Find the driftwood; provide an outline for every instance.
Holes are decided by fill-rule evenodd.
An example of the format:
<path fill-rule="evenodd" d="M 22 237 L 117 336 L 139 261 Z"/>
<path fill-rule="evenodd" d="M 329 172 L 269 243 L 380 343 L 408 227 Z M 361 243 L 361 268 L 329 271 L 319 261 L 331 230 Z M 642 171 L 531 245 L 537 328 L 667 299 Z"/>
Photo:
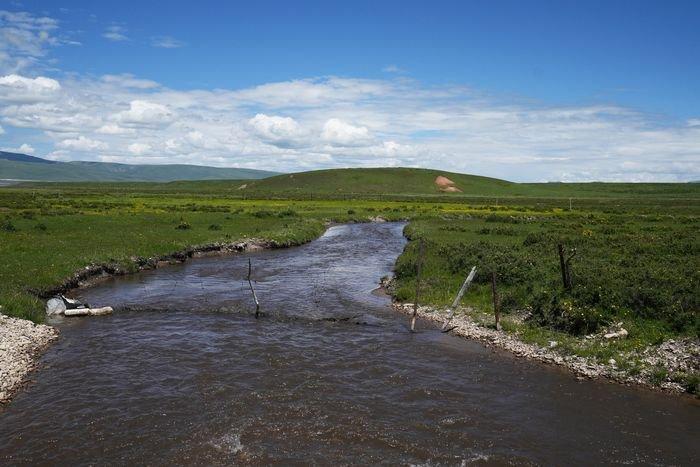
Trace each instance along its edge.
<path fill-rule="evenodd" d="M 260 306 L 255 289 L 253 283 L 251 279 L 252 267 L 251 259 L 249 258 L 248 272 L 247 279 L 254 299 L 256 307 L 255 313 L 255 317 L 258 318 L 260 313 Z"/>
<path fill-rule="evenodd" d="M 454 315 L 456 307 L 458 306 L 465 292 L 466 292 L 474 278 L 476 273 L 476 265 L 471 270 L 469 274 L 463 283 L 456 297 L 451 306 L 447 319 L 443 325 L 442 332 L 448 332 L 455 328 L 453 327 L 448 329 L 448 325 L 452 319 Z"/>
<path fill-rule="evenodd" d="M 64 313 L 66 317 L 67 316 L 92 316 L 107 315 L 113 312 L 113 307 L 102 307 L 100 308 L 84 308 L 66 309 Z"/>
<path fill-rule="evenodd" d="M 421 276 L 422 267 L 423 263 L 424 251 L 424 242 L 422 238 L 419 241 L 419 249 L 417 261 L 416 266 L 416 274 L 415 297 L 413 307 L 413 311 L 411 320 L 410 329 L 411 332 L 415 332 L 415 326 L 417 314 L 419 296 Z"/>

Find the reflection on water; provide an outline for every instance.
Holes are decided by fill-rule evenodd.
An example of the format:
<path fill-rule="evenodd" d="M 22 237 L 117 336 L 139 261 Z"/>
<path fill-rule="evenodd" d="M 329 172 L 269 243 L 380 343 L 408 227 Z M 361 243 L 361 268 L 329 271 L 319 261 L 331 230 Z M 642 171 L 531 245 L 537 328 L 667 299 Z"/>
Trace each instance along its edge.
<path fill-rule="evenodd" d="M 105 317 L 61 321 L 62 339 L 45 354 L 43 369 L 33 375 L 36 381 L 0 414 L 0 464 L 97 464 L 366 463 L 420 463 L 454 465 L 465 463 L 621 463 L 698 464 L 699 404 L 688 398 L 674 398 L 601 382 L 579 381 L 559 369 L 531 363 L 440 332 L 423 323 L 421 333 L 407 333 L 405 318 L 390 311 L 388 298 L 372 293 L 380 277 L 387 274 L 404 244 L 400 224 L 365 224 L 332 227 L 321 239 L 299 248 L 251 253 L 259 296 L 267 317 L 257 320 L 251 316 L 254 307 L 245 279 L 248 255 L 197 259 L 185 264 L 114 279 L 78 293 L 93 305 L 114 305 L 123 311 Z"/>

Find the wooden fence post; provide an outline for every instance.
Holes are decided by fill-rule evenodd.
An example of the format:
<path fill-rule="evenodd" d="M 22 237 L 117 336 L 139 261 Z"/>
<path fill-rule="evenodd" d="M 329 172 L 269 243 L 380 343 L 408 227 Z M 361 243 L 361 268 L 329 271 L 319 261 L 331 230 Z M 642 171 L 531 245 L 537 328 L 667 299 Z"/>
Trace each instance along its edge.
<path fill-rule="evenodd" d="M 419 243 L 419 249 L 417 261 L 416 266 L 416 273 L 415 296 L 412 317 L 410 327 L 411 332 L 415 332 L 415 326 L 417 314 L 420 286 L 422 267 L 424 252 L 424 242 L 423 238 L 420 238 Z"/>
<path fill-rule="evenodd" d="M 560 268 L 561 270 L 563 287 L 567 290 L 569 289 L 566 268 L 567 268 L 564 256 L 564 248 L 562 244 L 557 245 L 560 262 Z"/>
<path fill-rule="evenodd" d="M 492 271 L 492 279 L 491 283 L 492 287 L 493 303 L 495 318 L 495 322 L 496 330 L 500 330 L 500 303 L 498 294 L 497 289 L 497 276 L 495 271 Z"/>
<path fill-rule="evenodd" d="M 476 265 L 471 270 L 469 274 L 462 285 L 454 301 L 453 302 L 449 313 L 447 319 L 443 325 L 442 332 L 447 332 L 452 329 L 448 329 L 448 324 L 452 319 L 454 315 L 455 310 L 462 298 L 464 294 L 473 280 L 475 276 L 476 272 Z"/>
<path fill-rule="evenodd" d="M 558 252 L 560 261 L 560 265 L 563 285 L 566 290 L 569 291 L 572 289 L 572 279 L 570 267 L 571 260 L 576 256 L 577 251 L 574 247 L 571 254 L 568 258 L 565 258 L 564 249 L 563 244 L 558 244 Z"/>
<path fill-rule="evenodd" d="M 260 307 L 256 292 L 251 279 L 252 267 L 251 259 L 249 257 L 248 266 L 248 273 L 247 278 L 254 300 L 256 305 L 255 316 L 257 318 L 259 317 L 260 311 Z"/>

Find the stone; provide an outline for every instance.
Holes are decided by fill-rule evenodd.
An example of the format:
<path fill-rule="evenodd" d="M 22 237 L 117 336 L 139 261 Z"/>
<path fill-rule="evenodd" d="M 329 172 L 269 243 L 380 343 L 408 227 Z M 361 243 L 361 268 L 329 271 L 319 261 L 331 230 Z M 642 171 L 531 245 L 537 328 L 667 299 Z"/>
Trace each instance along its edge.
<path fill-rule="evenodd" d="M 66 310 L 66 304 L 60 297 L 55 297 L 48 300 L 46 304 L 46 315 L 59 315 L 63 314 Z"/>

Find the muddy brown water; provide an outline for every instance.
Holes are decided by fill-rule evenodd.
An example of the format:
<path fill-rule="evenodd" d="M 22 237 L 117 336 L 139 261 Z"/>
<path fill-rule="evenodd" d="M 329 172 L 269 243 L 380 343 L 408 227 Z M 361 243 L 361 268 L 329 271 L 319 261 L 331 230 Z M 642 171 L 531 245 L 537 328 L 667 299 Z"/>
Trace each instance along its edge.
<path fill-rule="evenodd" d="M 693 398 L 674 397 L 604 382 L 578 381 L 565 371 L 485 348 L 478 343 L 447 335 L 421 322 L 419 334 L 407 333 L 407 318 L 390 310 L 389 298 L 373 292 L 379 279 L 389 271 L 404 246 L 401 223 L 332 226 L 322 238 L 298 248 L 199 259 L 180 265 L 113 279 L 76 294 L 94 305 L 116 305 L 118 309 L 112 316 L 60 320 L 61 338 L 42 358 L 42 368 L 33 374 L 34 382 L 0 413 L 0 465 L 265 464 L 399 464 L 458 465 L 466 463 L 503 464 L 699 464 L 700 408 Z M 267 316 L 257 320 L 245 278 L 248 257 L 252 258 L 258 293 Z"/>

